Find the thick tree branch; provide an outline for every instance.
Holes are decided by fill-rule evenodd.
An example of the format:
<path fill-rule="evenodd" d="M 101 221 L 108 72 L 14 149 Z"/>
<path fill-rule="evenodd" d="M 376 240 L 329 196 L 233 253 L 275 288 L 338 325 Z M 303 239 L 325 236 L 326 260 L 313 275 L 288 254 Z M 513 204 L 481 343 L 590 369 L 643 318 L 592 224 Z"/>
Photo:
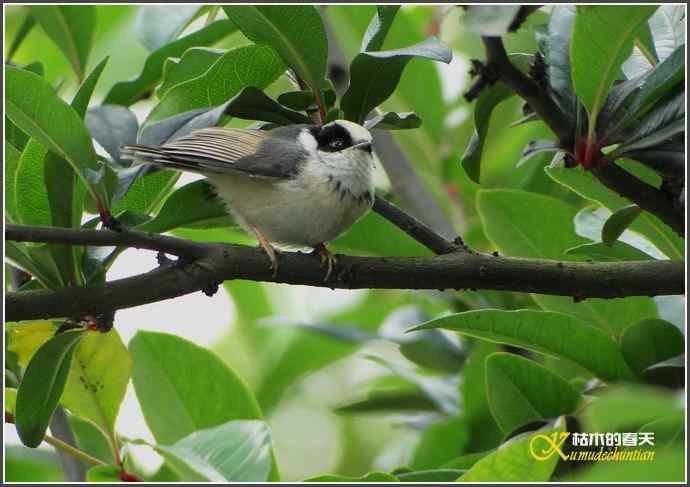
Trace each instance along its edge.
<path fill-rule="evenodd" d="M 610 263 L 564 262 L 503 257 L 469 252 L 457 252 L 431 257 L 361 257 L 339 256 L 337 265 L 330 279 L 324 283 L 324 271 L 317 256 L 295 252 L 281 252 L 277 276 L 273 277 L 268 258 L 262 250 L 244 246 L 221 244 L 205 244 L 164 236 L 130 231 L 119 233 L 106 230 L 86 230 L 33 228 L 8 224 L 5 236 L 10 239 L 69 243 L 73 236 L 79 245 L 128 246 L 197 257 L 185 265 L 165 265 L 145 274 L 114 281 L 98 286 L 15 292 L 6 295 L 6 320 L 11 321 L 45 318 L 73 317 L 88 313 L 95 314 L 159 301 L 191 293 L 207 287 L 210 282 L 238 279 L 339 288 L 442 289 L 489 289 L 571 296 L 576 299 L 679 294 L 684 293 L 684 263 L 679 261 L 650 261 Z"/>
<path fill-rule="evenodd" d="M 574 141 L 574 130 L 564 113 L 538 83 L 514 66 L 510 60 L 500 37 L 482 37 L 488 62 L 484 68 L 490 77 L 503 82 L 525 100 L 557 136 L 562 147 L 566 149 L 573 147 Z M 683 237 L 685 221 L 682 212 L 677 210 L 664 192 L 643 182 L 611 162 L 592 170 L 593 174 L 607 187 L 658 217 L 678 234 Z M 482 81 L 482 75 L 477 83 Z"/>

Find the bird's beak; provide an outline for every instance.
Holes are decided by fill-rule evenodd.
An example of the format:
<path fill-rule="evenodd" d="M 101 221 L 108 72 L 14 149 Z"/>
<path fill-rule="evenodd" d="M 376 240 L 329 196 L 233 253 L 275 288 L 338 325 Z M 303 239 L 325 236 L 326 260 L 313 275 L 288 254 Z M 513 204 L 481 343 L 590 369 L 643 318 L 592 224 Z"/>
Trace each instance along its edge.
<path fill-rule="evenodd" d="M 369 153 L 370 155 L 372 152 L 372 146 L 371 142 L 364 142 L 359 144 L 358 144 L 351 147 L 352 149 L 356 149 L 363 150 Z"/>

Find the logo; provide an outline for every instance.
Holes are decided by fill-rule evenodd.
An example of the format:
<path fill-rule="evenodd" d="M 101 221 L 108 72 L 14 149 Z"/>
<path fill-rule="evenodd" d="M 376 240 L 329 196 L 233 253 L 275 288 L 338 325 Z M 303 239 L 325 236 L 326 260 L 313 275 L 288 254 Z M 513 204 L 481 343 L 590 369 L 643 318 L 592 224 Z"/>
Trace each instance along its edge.
<path fill-rule="evenodd" d="M 529 441 L 529 450 L 532 457 L 539 461 L 547 461 L 556 454 L 565 461 L 653 461 L 655 454 L 655 450 L 638 448 L 645 445 L 654 446 L 654 432 L 600 433 L 572 433 L 559 431 L 548 434 L 534 434 Z"/>

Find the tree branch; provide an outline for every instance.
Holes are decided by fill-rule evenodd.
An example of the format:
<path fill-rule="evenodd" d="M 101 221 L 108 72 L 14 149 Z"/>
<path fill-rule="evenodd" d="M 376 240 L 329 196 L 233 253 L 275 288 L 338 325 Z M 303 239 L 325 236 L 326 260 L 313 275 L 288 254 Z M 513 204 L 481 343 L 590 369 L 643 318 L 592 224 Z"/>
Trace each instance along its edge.
<path fill-rule="evenodd" d="M 491 76 L 503 82 L 525 100 L 558 137 L 561 147 L 573 153 L 574 130 L 565 115 L 545 90 L 534 80 L 515 67 L 510 60 L 500 37 L 482 37 L 488 62 L 484 68 Z M 683 237 L 685 221 L 682 212 L 677 210 L 664 192 L 643 182 L 611 162 L 591 171 L 605 186 L 658 217 L 678 234 Z M 477 83 L 482 81 L 481 75 Z"/>
<path fill-rule="evenodd" d="M 130 231 L 119 233 L 106 230 L 84 230 L 57 228 L 40 228 L 6 225 L 6 237 L 13 240 L 70 243 L 74 240 L 80 245 L 123 246 L 143 248 L 197 257 L 185 265 L 165 265 L 147 273 L 91 287 L 77 287 L 7 293 L 6 298 L 6 320 L 13 321 L 32 319 L 79 316 L 88 313 L 97 314 L 159 301 L 191 293 L 207 287 L 210 282 L 238 279 L 348 289 L 361 288 L 412 289 L 488 289 L 570 296 L 576 299 L 679 294 L 684 293 L 684 263 L 680 261 L 651 261 L 604 263 L 568 262 L 502 257 L 471 252 L 457 252 L 431 257 L 361 257 L 339 256 L 336 268 L 328 281 L 324 281 L 324 271 L 317 256 L 295 252 L 280 252 L 278 274 L 273 278 L 266 254 L 258 248 L 225 244 L 205 244 L 159 235 Z"/>

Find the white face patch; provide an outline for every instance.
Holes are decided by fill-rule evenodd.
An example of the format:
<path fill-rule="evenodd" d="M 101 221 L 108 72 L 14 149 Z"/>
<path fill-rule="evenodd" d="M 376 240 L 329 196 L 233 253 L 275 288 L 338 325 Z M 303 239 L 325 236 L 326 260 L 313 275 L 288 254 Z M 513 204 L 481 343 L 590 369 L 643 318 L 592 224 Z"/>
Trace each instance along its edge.
<path fill-rule="evenodd" d="M 315 151 L 318 147 L 318 143 L 314 136 L 310 132 L 308 129 L 303 129 L 300 133 L 298 137 L 298 141 L 307 152 L 311 153 Z"/>

